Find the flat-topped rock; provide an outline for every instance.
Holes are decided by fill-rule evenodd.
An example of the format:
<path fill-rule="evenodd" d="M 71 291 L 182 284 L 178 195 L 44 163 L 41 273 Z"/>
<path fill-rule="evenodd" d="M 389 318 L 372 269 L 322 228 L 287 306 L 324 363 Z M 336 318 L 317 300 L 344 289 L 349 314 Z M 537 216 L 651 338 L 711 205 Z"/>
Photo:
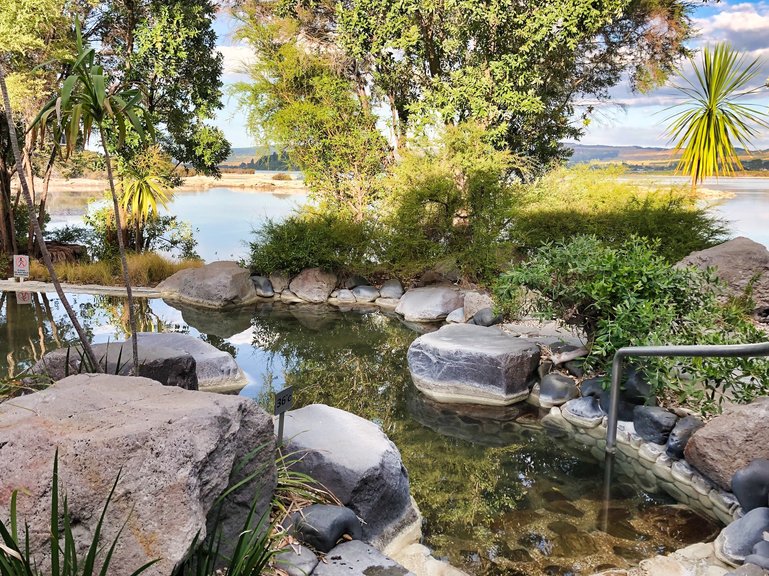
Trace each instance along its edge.
<path fill-rule="evenodd" d="M 209 308 L 223 308 L 247 305 L 258 300 L 257 289 L 251 278 L 250 271 L 240 266 L 236 261 L 216 261 L 202 267 L 182 270 L 176 273 L 162 282 L 156 287 L 163 297 Z"/>
<path fill-rule="evenodd" d="M 161 559 L 146 572 L 146 576 L 168 576 L 188 554 L 197 535 L 204 537 L 218 497 L 230 486 L 257 470 L 257 478 L 225 503 L 222 541 L 228 552 L 244 526 L 250 502 L 257 498 L 255 519 L 267 511 L 275 484 L 273 420 L 254 401 L 244 398 L 165 387 L 146 378 L 85 374 L 63 379 L 45 390 L 0 404 L 0 518 L 7 519 L 12 491 L 18 490 L 19 525 L 29 524 L 29 543 L 42 574 L 47 574 L 50 531 L 50 497 L 54 452 L 59 449 L 59 484 L 72 517 L 79 520 L 73 531 L 78 549 L 90 541 L 106 498 L 119 473 L 121 478 L 104 520 L 102 544 L 111 540 L 123 529 L 109 569 L 110 576 L 126 576 L 149 560 Z M 265 446 L 244 466 L 240 465 L 256 446 Z"/>
<path fill-rule="evenodd" d="M 361 541 L 354 540 L 336 546 L 326 557 L 326 561 L 319 563 L 312 573 L 315 576 L 338 576 L 342 574 L 346 576 L 417 576 L 405 568 L 375 549 Z"/>
<path fill-rule="evenodd" d="M 324 271 L 319 268 L 312 268 L 304 270 L 291 280 L 289 287 L 290 291 L 297 297 L 304 301 L 312 303 L 321 303 L 326 302 L 330 295 L 336 287 L 337 277 L 334 273 Z"/>
<path fill-rule="evenodd" d="M 532 342 L 508 336 L 497 329 L 465 324 L 452 324 L 418 338 L 409 347 L 407 358 L 412 378 L 417 388 L 428 396 L 439 402 L 497 405 L 508 405 L 525 399 L 529 392 L 529 384 L 538 366 L 540 353 L 538 346 Z"/>
<path fill-rule="evenodd" d="M 408 476 L 397 448 L 376 424 L 348 412 L 317 403 L 285 414 L 284 433 L 288 453 L 296 454 L 297 458 L 294 468 L 308 475 L 335 494 L 342 504 L 353 510 L 363 521 L 363 539 L 382 549 L 404 528 L 420 520 L 420 516 L 410 496 Z"/>
<path fill-rule="evenodd" d="M 456 288 L 444 286 L 431 286 L 409 290 L 401 297 L 395 312 L 403 316 L 406 321 L 415 322 L 433 322 L 444 320 L 448 314 L 454 310 L 463 306 L 463 296 Z"/>

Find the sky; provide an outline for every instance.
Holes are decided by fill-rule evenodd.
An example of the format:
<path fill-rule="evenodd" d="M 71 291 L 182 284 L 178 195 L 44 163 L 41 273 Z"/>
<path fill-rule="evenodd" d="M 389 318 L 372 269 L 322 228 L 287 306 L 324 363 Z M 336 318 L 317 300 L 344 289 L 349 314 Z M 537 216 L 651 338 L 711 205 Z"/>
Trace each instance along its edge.
<path fill-rule="evenodd" d="M 671 114 L 670 107 L 678 102 L 676 92 L 668 86 L 645 94 L 634 94 L 623 84 L 612 89 L 612 103 L 600 105 L 580 143 L 594 145 L 665 147 L 671 145 L 664 128 L 665 119 Z M 756 83 L 766 82 L 769 77 L 769 0 L 707 2 L 697 7 L 693 21 L 700 34 L 690 45 L 695 48 L 721 41 L 728 41 L 736 48 L 745 52 L 748 58 L 761 58 L 763 63 Z M 247 48 L 233 39 L 234 23 L 231 18 L 221 15 L 214 24 L 218 37 L 218 48 L 224 56 L 224 74 L 225 90 L 235 82 L 247 79 L 240 71 L 252 56 Z M 236 97 L 225 95 L 225 105 L 214 121 L 221 128 L 234 147 L 255 146 L 254 138 L 245 130 L 244 113 L 238 109 Z M 750 103 L 769 108 L 769 87 L 749 97 Z M 769 130 L 763 130 L 755 141 L 757 148 L 769 149 Z M 692 69 L 686 64 L 683 70 Z"/>

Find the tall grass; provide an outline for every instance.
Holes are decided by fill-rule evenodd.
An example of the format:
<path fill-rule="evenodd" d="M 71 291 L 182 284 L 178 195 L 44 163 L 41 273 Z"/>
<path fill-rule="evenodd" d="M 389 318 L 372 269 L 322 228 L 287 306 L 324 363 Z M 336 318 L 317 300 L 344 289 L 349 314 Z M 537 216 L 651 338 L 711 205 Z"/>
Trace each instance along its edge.
<path fill-rule="evenodd" d="M 154 252 L 146 252 L 139 254 L 128 254 L 128 260 L 129 276 L 132 284 L 136 286 L 153 286 L 164 280 L 180 270 L 201 267 L 204 263 L 199 260 L 188 260 L 174 261 Z M 54 267 L 61 281 L 74 284 L 92 284 L 106 286 L 122 286 L 122 280 L 119 261 L 102 260 L 94 262 L 64 262 L 56 263 Z M 39 261 L 31 261 L 30 266 L 30 279 L 50 282 L 50 276 L 44 266 Z"/>

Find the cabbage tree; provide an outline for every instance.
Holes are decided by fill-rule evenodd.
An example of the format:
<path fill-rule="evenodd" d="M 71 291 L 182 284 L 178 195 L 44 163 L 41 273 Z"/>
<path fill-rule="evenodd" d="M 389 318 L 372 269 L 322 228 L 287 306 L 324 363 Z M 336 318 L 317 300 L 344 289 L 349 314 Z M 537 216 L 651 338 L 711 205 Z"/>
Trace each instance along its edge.
<path fill-rule="evenodd" d="M 684 151 L 676 169 L 691 177 L 692 188 L 709 176 L 730 175 L 742 167 L 735 145 L 748 149 L 761 128 L 769 128 L 766 113 L 757 106 L 739 100 L 758 90 L 749 87 L 760 71 L 760 59 L 747 60 L 744 54 L 736 50 L 729 43 L 720 43 L 712 47 L 705 47 L 702 51 L 702 63 L 691 61 L 694 74 L 693 80 L 678 72 L 685 83 L 674 87 L 685 97 L 685 101 L 672 108 L 680 109 L 669 117 L 668 132 L 674 142 L 676 151 Z"/>

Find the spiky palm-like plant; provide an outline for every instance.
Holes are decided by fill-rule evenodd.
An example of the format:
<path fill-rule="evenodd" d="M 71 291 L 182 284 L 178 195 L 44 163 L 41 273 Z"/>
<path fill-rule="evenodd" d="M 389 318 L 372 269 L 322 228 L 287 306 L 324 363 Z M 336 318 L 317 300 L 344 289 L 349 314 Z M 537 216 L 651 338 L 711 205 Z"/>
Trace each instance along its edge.
<path fill-rule="evenodd" d="M 703 47 L 701 64 L 691 61 L 695 77 L 694 81 L 679 73 L 685 84 L 674 87 L 687 99 L 672 109 L 681 109 L 670 116 L 668 130 L 677 151 L 684 150 L 676 170 L 690 176 L 693 188 L 708 176 L 733 175 L 735 168 L 743 169 L 735 148 L 736 143 L 748 150 L 760 128 L 769 128 L 767 114 L 756 106 L 738 101 L 759 89 L 748 87 L 760 71 L 760 61 L 756 59 L 748 61 L 744 55 L 727 43 L 720 43 L 712 47 Z"/>
<path fill-rule="evenodd" d="M 81 131 L 85 141 L 89 140 L 93 127 L 99 132 L 103 150 L 113 204 L 120 256 L 124 281 L 127 293 L 132 343 L 134 373 L 138 375 L 138 345 L 132 292 L 124 242 L 120 232 L 122 228 L 118 198 L 115 187 L 110 152 L 110 136 L 120 147 L 125 139 L 127 127 L 131 127 L 142 139 L 154 130 L 148 114 L 142 105 L 143 93 L 135 88 L 123 88 L 118 84 L 110 85 L 108 76 L 96 60 L 96 52 L 83 40 L 79 22 L 75 21 L 77 55 L 70 66 L 71 73 L 63 82 L 61 92 L 49 101 L 37 117 L 35 124 L 44 130 L 46 125 L 55 119 L 64 137 L 63 149 L 68 153 L 75 148 Z"/>

